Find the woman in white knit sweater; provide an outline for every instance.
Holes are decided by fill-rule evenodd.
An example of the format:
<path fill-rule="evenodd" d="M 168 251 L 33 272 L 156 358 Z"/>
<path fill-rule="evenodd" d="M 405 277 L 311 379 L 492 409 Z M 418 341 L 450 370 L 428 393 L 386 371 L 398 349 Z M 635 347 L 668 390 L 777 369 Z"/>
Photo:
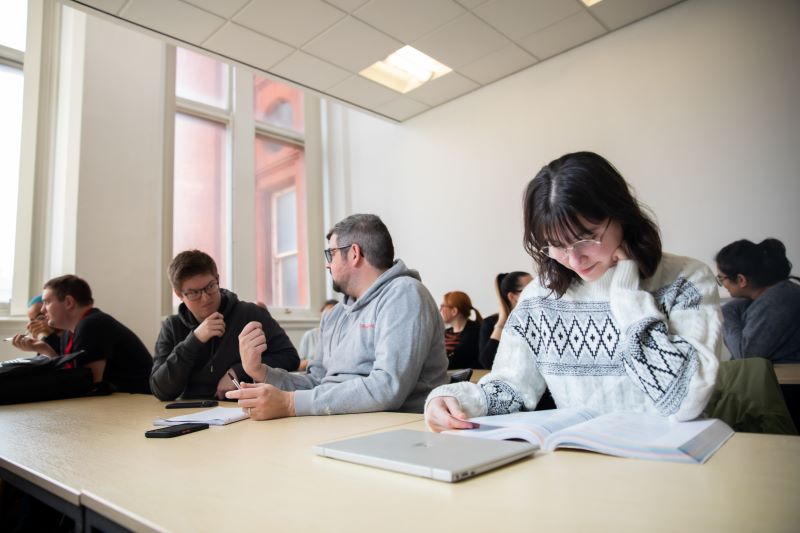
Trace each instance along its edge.
<path fill-rule="evenodd" d="M 529 184 L 524 196 L 525 247 L 538 266 L 539 278 L 528 285 L 507 321 L 491 372 L 477 383 L 458 383 L 433 389 L 426 402 L 425 419 L 432 431 L 472 428 L 466 418 L 533 409 L 548 386 L 558 407 L 588 406 L 600 412 L 623 411 L 656 413 L 685 421 L 700 415 L 709 398 L 716 378 L 721 342 L 721 318 L 715 278 L 709 267 L 693 259 L 662 253 L 658 228 L 638 204 L 619 172 L 605 158 L 590 152 L 567 154 L 545 166 Z"/>

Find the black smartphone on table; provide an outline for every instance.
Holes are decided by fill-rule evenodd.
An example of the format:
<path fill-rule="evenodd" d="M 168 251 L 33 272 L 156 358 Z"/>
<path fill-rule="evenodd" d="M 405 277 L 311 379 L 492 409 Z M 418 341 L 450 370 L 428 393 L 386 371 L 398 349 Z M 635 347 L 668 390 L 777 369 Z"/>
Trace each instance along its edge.
<path fill-rule="evenodd" d="M 208 423 L 184 423 L 175 425 L 162 427 L 157 429 L 150 430 L 145 432 L 145 436 L 148 438 L 171 438 L 210 428 Z"/>
<path fill-rule="evenodd" d="M 218 405 L 218 402 L 214 400 L 203 400 L 201 401 L 193 401 L 181 402 L 169 403 L 164 407 L 168 409 L 183 408 L 197 408 L 214 407 Z"/>

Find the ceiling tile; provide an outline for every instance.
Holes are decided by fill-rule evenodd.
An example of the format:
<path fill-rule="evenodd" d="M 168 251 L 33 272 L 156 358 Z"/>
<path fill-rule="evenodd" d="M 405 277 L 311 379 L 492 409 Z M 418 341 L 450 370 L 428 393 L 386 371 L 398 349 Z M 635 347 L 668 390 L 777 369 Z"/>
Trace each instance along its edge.
<path fill-rule="evenodd" d="M 349 13 L 355 10 L 365 4 L 369 0 L 324 0 L 328 3 L 331 4 L 340 9 Z"/>
<path fill-rule="evenodd" d="M 223 3 L 218 0 L 184 0 L 184 1 L 227 19 L 234 15 L 241 8 L 251 0 L 225 0 Z"/>
<path fill-rule="evenodd" d="M 616 29 L 676 3 L 682 0 L 605 0 L 591 7 L 590 10 L 598 19 L 610 29 Z"/>
<path fill-rule="evenodd" d="M 194 44 L 198 44 L 203 41 L 224 23 L 224 19 L 177 0 L 132 0 L 120 13 L 124 18 L 180 40 Z"/>
<path fill-rule="evenodd" d="M 435 106 L 457 97 L 479 87 L 479 85 L 455 72 L 451 73 L 429 82 L 418 88 L 408 93 L 407 96 L 431 106 Z"/>
<path fill-rule="evenodd" d="M 298 48 L 345 16 L 344 12 L 319 0 L 254 0 L 234 17 L 235 22 Z"/>
<path fill-rule="evenodd" d="M 582 11 L 574 15 L 527 37 L 518 41 L 518 43 L 541 60 L 552 56 L 588 41 L 605 33 L 605 28 L 599 23 L 586 11 Z"/>
<path fill-rule="evenodd" d="M 327 93 L 343 100 L 369 109 L 373 109 L 398 97 L 398 93 L 357 75 L 355 75 L 329 89 Z"/>
<path fill-rule="evenodd" d="M 81 3 L 98 10 L 110 14 L 116 14 L 123 5 L 125 4 L 126 0 L 82 0 Z"/>
<path fill-rule="evenodd" d="M 519 39 L 553 24 L 583 9 L 580 1 L 550 0 L 493 0 L 474 10 L 475 14 L 511 39 Z"/>
<path fill-rule="evenodd" d="M 414 47 L 441 62 L 454 69 L 483 57 L 509 44 L 509 40 L 475 16 L 468 13 L 421 39 L 412 43 Z"/>
<path fill-rule="evenodd" d="M 393 52 L 402 47 L 402 43 L 372 28 L 361 21 L 349 17 L 303 47 L 304 50 L 318 57 L 356 73 L 377 61 L 384 59 Z"/>
<path fill-rule="evenodd" d="M 231 22 L 228 23 L 203 44 L 204 48 L 260 69 L 267 70 L 291 53 L 293 49 L 286 45 Z"/>
<path fill-rule="evenodd" d="M 375 111 L 399 121 L 402 121 L 429 109 L 429 106 L 403 96 L 398 98 L 376 108 Z"/>
<path fill-rule="evenodd" d="M 396 0 L 373 0 L 354 13 L 355 16 L 376 28 L 406 43 L 410 43 L 466 12 L 464 8 L 451 0 L 404 0 L 400 3 Z"/>
<path fill-rule="evenodd" d="M 486 2 L 488 0 L 457 0 L 457 2 L 463 6 L 468 9 L 473 9 L 478 6 Z"/>
<path fill-rule="evenodd" d="M 349 77 L 351 73 L 301 51 L 297 51 L 290 56 L 271 68 L 270 72 L 300 84 L 308 86 L 318 90 L 323 91 Z"/>
<path fill-rule="evenodd" d="M 487 84 L 525 68 L 537 62 L 535 58 L 518 46 L 512 44 L 474 62 L 459 68 L 458 72 L 483 85 Z"/>

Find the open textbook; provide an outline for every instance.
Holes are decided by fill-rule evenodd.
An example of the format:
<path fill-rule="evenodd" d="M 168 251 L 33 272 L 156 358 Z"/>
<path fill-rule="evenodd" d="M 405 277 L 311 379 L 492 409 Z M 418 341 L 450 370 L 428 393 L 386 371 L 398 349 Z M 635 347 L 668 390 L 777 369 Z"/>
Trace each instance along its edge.
<path fill-rule="evenodd" d="M 166 418 L 158 418 L 152 423 L 157 426 L 175 425 L 185 423 L 207 423 L 210 425 L 225 425 L 242 420 L 247 419 L 248 415 L 242 408 L 236 407 L 215 407 L 215 408 L 198 411 L 190 414 Z"/>
<path fill-rule="evenodd" d="M 469 419 L 481 425 L 478 429 L 449 431 L 449 433 L 465 436 L 504 440 L 511 439 L 521 439 L 539 445 L 542 450 L 550 452 L 558 448 L 578 448 L 621 457 L 694 463 L 703 463 L 733 435 L 733 430 L 721 420 L 715 419 L 675 422 L 657 415 L 637 413 L 611 413 L 602 415 L 589 409 L 579 408 L 568 408 L 480 417 Z"/>

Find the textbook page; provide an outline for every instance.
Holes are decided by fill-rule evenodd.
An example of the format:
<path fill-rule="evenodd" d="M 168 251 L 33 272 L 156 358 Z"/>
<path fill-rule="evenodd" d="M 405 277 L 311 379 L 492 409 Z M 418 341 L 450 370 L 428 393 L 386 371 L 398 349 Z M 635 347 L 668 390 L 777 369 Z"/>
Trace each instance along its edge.
<path fill-rule="evenodd" d="M 695 463 L 703 463 L 733 435 L 733 430 L 722 421 L 715 419 L 675 422 L 657 415 L 637 413 L 609 413 L 552 434 L 545 442 L 543 447 L 547 452 L 559 447 L 580 448 L 616 456 Z"/>
<path fill-rule="evenodd" d="M 171 425 L 175 425 L 185 423 L 207 423 L 210 425 L 225 425 L 249 418 L 248 414 L 239 407 L 216 407 L 213 408 L 185 415 L 177 416 L 169 418 L 159 418 L 154 421 L 154 425 L 158 426 Z"/>
<path fill-rule="evenodd" d="M 581 408 L 566 408 L 537 411 L 531 411 L 471 418 L 469 421 L 480 424 L 479 428 L 468 430 L 455 430 L 446 432 L 463 436 L 495 439 L 499 440 L 512 439 L 522 439 L 532 443 L 541 445 L 550 434 L 567 427 L 582 423 L 595 417 L 599 414 L 591 409 Z"/>

